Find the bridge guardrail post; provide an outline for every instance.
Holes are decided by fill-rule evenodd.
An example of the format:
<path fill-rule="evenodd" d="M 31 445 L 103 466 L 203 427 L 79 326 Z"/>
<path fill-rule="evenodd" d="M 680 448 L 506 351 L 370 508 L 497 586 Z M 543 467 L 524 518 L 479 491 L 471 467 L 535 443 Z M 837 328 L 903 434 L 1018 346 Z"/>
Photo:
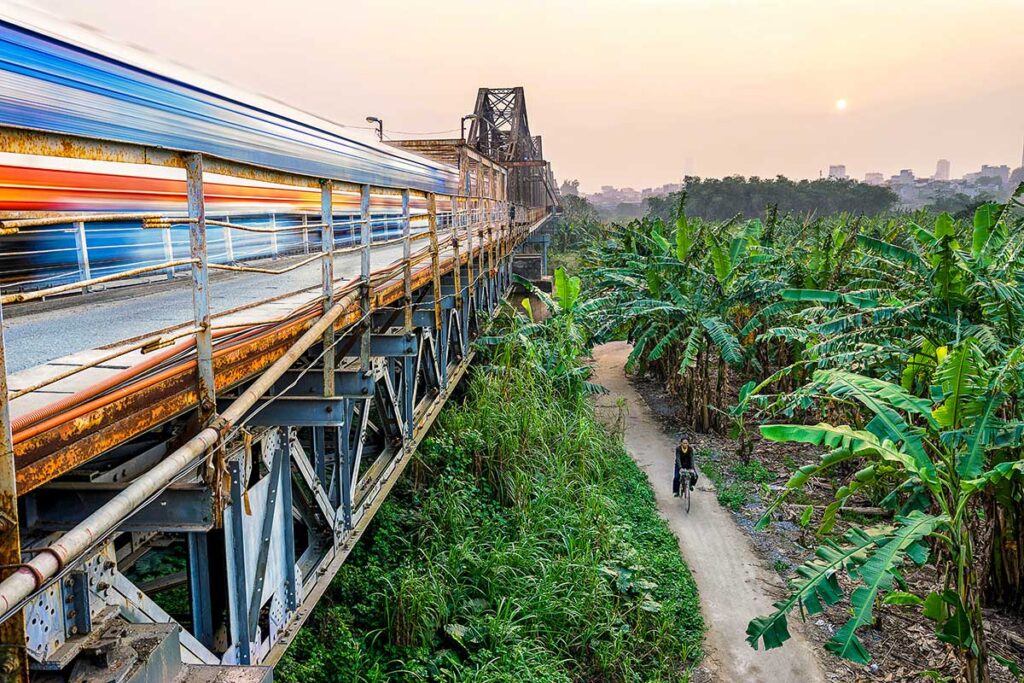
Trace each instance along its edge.
<path fill-rule="evenodd" d="M 482 295 L 484 299 L 484 304 L 489 313 L 491 309 L 490 283 L 491 279 L 490 241 L 488 214 L 484 188 L 484 175 L 482 162 L 478 161 L 476 168 L 475 189 L 477 216 L 481 237 L 481 244 L 480 267 Z"/>
<path fill-rule="evenodd" d="M 0 564 L 12 567 L 22 563 L 17 503 L 16 472 L 6 368 L 2 304 L 0 302 Z M 24 610 L 19 612 L 0 624 L 0 669 L 10 676 L 10 680 L 24 683 L 28 683 L 28 660 L 26 640 Z"/>
<path fill-rule="evenodd" d="M 322 263 L 322 286 L 325 314 L 334 304 L 334 261 L 333 182 L 329 180 L 321 180 L 321 241 Z M 335 332 L 332 325 L 323 334 L 323 394 L 328 397 L 335 395 L 335 361 L 334 346 Z"/>
<path fill-rule="evenodd" d="M 475 296 L 474 288 L 475 284 L 473 265 L 474 252 L 473 231 L 473 227 L 470 221 L 465 220 L 467 248 L 466 270 L 467 280 L 466 286 L 468 291 L 469 311 L 464 322 L 468 326 L 469 322 L 468 318 L 472 313 Z"/>
<path fill-rule="evenodd" d="M 403 329 L 407 335 L 411 335 L 413 330 L 412 287 L 411 238 L 410 194 L 408 189 L 402 189 L 402 227 L 403 247 L 404 319 Z M 403 437 L 408 441 L 414 437 L 414 423 L 413 419 L 414 405 L 415 359 L 411 356 L 403 356 L 401 360 L 402 366 L 402 410 L 405 428 Z"/>
<path fill-rule="evenodd" d="M 223 225 L 222 230 L 225 248 L 225 256 L 226 262 L 230 264 L 235 262 L 233 246 L 232 228 Z M 225 223 L 230 223 L 230 216 L 225 215 L 224 220 Z"/>
<path fill-rule="evenodd" d="M 410 194 L 408 189 L 404 189 L 401 196 L 403 253 L 404 313 L 404 329 L 407 334 L 412 331 L 412 283 L 411 279 L 412 267 L 410 262 L 411 254 L 411 228 L 410 205 Z"/>
<path fill-rule="evenodd" d="M 271 212 L 270 219 L 271 227 L 273 231 L 270 234 L 270 245 L 271 255 L 273 259 L 277 258 L 279 254 L 278 238 L 277 233 L 277 222 L 276 213 Z"/>
<path fill-rule="evenodd" d="M 172 262 L 174 258 L 172 235 L 172 231 L 169 225 L 167 230 L 161 230 L 162 243 L 165 262 Z M 172 280 L 175 275 L 175 270 L 174 266 L 171 266 L 166 269 L 166 276 L 168 280 Z"/>
<path fill-rule="evenodd" d="M 436 198 L 435 193 L 429 193 L 427 197 L 429 242 L 434 308 L 434 330 L 435 358 L 437 364 L 439 383 L 442 389 L 447 386 L 447 327 L 442 313 L 443 301 L 443 291 L 441 282 L 440 261 L 440 245 L 437 232 L 437 221 Z"/>
<path fill-rule="evenodd" d="M 361 369 L 365 372 L 370 369 L 371 320 L 370 314 L 371 284 L 370 280 L 371 264 L 371 254 L 370 250 L 372 231 L 370 208 L 370 185 L 361 185 L 361 192 L 360 213 L 361 265 L 360 306 L 362 333 L 360 345 L 360 355 Z"/>
<path fill-rule="evenodd" d="M 498 243 L 496 247 L 498 259 L 498 271 L 496 274 L 499 290 L 502 286 L 502 260 L 505 255 L 505 233 L 502 227 L 501 209 L 498 199 L 497 183 L 494 178 L 499 174 L 495 171 L 495 166 L 487 166 L 487 196 L 490 201 L 490 220 L 495 223 L 498 230 Z"/>
<path fill-rule="evenodd" d="M 474 229 L 477 233 L 479 244 L 478 269 L 477 284 L 478 298 L 482 299 L 484 307 L 486 306 L 487 298 L 487 277 L 486 262 L 487 242 L 484 218 L 483 203 L 482 199 L 478 195 L 474 200 Z"/>
<path fill-rule="evenodd" d="M 461 259 L 459 237 L 458 230 L 452 229 L 451 242 L 454 260 L 453 273 L 453 279 L 455 295 L 455 308 L 460 311 L 462 310 Z M 455 200 L 453 196 L 453 204 Z"/>
<path fill-rule="evenodd" d="M 204 426 L 216 411 L 216 404 L 212 349 L 212 333 L 210 305 L 208 254 L 202 154 L 188 154 L 185 159 L 186 171 L 190 245 L 194 317 L 196 329 L 198 396 L 200 420 Z"/>
<path fill-rule="evenodd" d="M 472 209 L 469 198 L 470 192 L 470 177 L 468 165 L 468 158 L 464 148 L 460 148 L 460 186 L 456 193 L 463 197 L 463 221 L 466 230 L 467 248 L 467 285 L 469 301 L 469 311 L 464 322 L 468 329 L 469 323 L 469 316 L 473 315 L 474 303 L 476 299 L 474 271 L 473 267 L 474 251 L 474 243 L 473 236 L 475 225 L 471 213 Z"/>
<path fill-rule="evenodd" d="M 436 206 L 436 196 L 432 193 L 427 195 L 428 226 L 430 246 L 431 268 L 433 288 L 435 333 L 439 333 L 441 328 L 441 313 L 442 309 L 441 298 L 441 290 L 439 260 L 439 245 L 437 235 Z"/>
<path fill-rule="evenodd" d="M 80 276 L 82 280 L 88 280 L 92 278 L 88 252 L 88 246 L 84 221 L 76 221 L 74 231 L 79 272 Z M 83 294 L 93 291 L 91 286 L 87 286 L 82 289 Z"/>

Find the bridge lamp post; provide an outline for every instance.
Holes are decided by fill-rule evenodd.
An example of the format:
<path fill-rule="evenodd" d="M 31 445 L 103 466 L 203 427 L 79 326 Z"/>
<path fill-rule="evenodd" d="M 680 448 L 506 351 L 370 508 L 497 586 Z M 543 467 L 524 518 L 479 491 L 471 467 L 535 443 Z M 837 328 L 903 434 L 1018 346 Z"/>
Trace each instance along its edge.
<path fill-rule="evenodd" d="M 378 137 L 379 141 L 383 142 L 383 122 L 380 118 L 372 116 L 366 117 L 366 122 L 370 124 L 376 124 L 377 128 Z"/>

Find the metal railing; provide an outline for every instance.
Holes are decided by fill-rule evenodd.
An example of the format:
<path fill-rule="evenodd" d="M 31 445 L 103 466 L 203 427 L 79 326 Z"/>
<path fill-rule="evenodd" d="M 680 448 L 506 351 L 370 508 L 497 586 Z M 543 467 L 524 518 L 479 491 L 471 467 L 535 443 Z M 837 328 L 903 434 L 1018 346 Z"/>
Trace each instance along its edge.
<path fill-rule="evenodd" d="M 162 273 L 169 280 L 192 262 L 179 257 L 187 250 L 188 240 L 175 240 L 172 234 L 189 225 L 188 217 L 174 214 L 145 213 L 60 216 L 0 221 L 0 235 L 18 236 L 20 242 L 47 244 L 48 248 L 9 249 L 0 253 L 0 266 L 6 261 L 7 283 L 0 283 L 5 303 L 24 301 L 75 291 L 87 292 L 97 285 Z M 217 228 L 207 239 L 210 269 L 269 273 L 282 272 L 274 269 L 238 267 L 239 263 L 319 252 L 322 226 L 318 216 L 310 223 L 311 214 L 283 214 L 260 212 L 253 214 L 226 214 L 220 219 L 207 218 L 207 228 Z M 370 217 L 371 241 L 374 246 L 400 241 L 403 219 L 402 214 L 384 213 Z M 334 245 L 354 245 L 358 239 L 356 233 L 365 222 L 360 218 L 344 215 L 334 219 Z M 465 220 L 465 211 L 437 213 L 438 225 L 446 228 Z M 69 264 L 31 263 L 54 254 L 75 257 L 76 269 L 64 270 Z M 426 210 L 410 213 L 417 235 L 426 231 Z M 89 238 L 98 235 L 117 234 L 123 238 L 113 243 L 107 238 L 97 245 Z M 74 246 L 49 246 L 67 241 L 74 237 Z M 99 227 L 112 224 L 137 224 L 130 227 Z M 158 240 L 146 240 L 153 233 L 161 233 Z M 157 251 L 154 258 L 138 258 Z M 34 291 L 32 297 L 15 295 Z M 19 270 L 18 261 L 28 263 Z M 98 254 L 102 265 L 96 266 Z"/>

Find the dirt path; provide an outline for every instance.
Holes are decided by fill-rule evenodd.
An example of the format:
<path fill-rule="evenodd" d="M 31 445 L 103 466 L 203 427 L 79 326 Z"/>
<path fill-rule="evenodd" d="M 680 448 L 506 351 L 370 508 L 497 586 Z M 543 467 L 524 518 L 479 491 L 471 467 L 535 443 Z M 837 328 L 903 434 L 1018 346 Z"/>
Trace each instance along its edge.
<path fill-rule="evenodd" d="M 625 376 L 623 366 L 631 348 L 626 343 L 616 342 L 594 348 L 595 381 L 608 389 L 610 394 L 598 398 L 598 408 L 615 409 L 619 397 L 624 398 L 628 411 L 625 426 L 625 446 L 652 482 L 659 509 L 678 538 L 683 555 L 696 580 L 708 629 L 706 644 L 708 658 L 705 664 L 721 683 L 812 683 L 825 680 L 820 667 L 806 640 L 793 628 L 793 639 L 782 648 L 767 652 L 753 650 L 745 640 L 746 623 L 753 617 L 770 612 L 772 601 L 767 588 L 779 580 L 761 566 L 745 535 L 736 525 L 728 511 L 719 506 L 713 489 L 706 477 L 701 477 L 688 515 L 671 492 L 673 439 L 663 431 L 658 421 Z"/>

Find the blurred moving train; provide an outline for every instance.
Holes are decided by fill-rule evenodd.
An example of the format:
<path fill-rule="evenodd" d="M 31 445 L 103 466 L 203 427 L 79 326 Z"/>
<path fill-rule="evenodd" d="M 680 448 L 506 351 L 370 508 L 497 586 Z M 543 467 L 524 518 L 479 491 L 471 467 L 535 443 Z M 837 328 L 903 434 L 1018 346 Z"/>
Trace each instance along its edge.
<path fill-rule="evenodd" d="M 188 226 L 183 223 L 159 230 L 144 229 L 140 219 L 88 221 L 88 215 L 156 213 L 182 217 L 186 210 L 186 189 L 183 169 L 0 153 L 0 226 L 25 217 L 84 218 L 81 233 L 75 220 L 25 228 L 12 235 L 0 236 L 0 287 L 5 292 L 47 287 L 84 278 L 83 265 L 88 262 L 92 278 L 187 257 L 189 250 Z M 318 190 L 207 174 L 204 183 L 207 217 L 240 225 L 240 229 L 207 226 L 210 262 L 225 263 L 319 251 L 320 195 Z M 400 196 L 371 194 L 372 241 L 378 242 L 400 236 L 402 229 Z M 359 241 L 359 196 L 354 192 L 334 192 L 336 248 Z M 422 226 L 427 204 L 423 198 L 411 197 L 410 209 L 415 229 Z M 439 228 L 450 222 L 450 199 L 438 198 Z M 245 231 L 245 225 L 280 231 L 275 233 Z"/>
<path fill-rule="evenodd" d="M 340 179 L 354 183 L 448 194 L 457 189 L 457 169 L 377 142 L 369 132 L 335 124 L 272 100 L 240 92 L 228 85 L 110 42 L 90 30 L 68 25 L 35 10 L 8 5 L 0 8 L 0 224 L 18 218 L 89 213 L 185 213 L 184 170 L 169 167 L 88 160 L 63 151 L 51 156 L 63 140 L 87 139 L 202 153 L 230 161 L 306 176 Z M 206 174 L 207 216 L 240 224 L 296 229 L 272 234 L 231 230 L 230 247 L 223 228 L 209 227 L 210 261 L 225 262 L 319 249 L 319 230 L 303 231 L 302 223 L 319 223 L 320 196 L 317 190 Z M 70 222 L 58 225 L 22 228 L 17 234 L 0 236 L 0 285 L 6 291 L 58 284 L 82 277 L 82 233 Z M 140 221 L 85 222 L 84 247 L 93 277 L 184 257 L 188 252 L 187 226 L 172 228 L 169 253 L 163 230 L 143 230 Z M 401 231 L 399 196 L 375 195 L 371 199 L 374 239 L 382 239 Z M 355 194 L 336 192 L 336 244 L 351 241 L 359 201 Z M 422 200 L 412 202 L 413 214 L 426 211 Z M 450 203 L 439 203 L 438 212 L 450 211 Z"/>

